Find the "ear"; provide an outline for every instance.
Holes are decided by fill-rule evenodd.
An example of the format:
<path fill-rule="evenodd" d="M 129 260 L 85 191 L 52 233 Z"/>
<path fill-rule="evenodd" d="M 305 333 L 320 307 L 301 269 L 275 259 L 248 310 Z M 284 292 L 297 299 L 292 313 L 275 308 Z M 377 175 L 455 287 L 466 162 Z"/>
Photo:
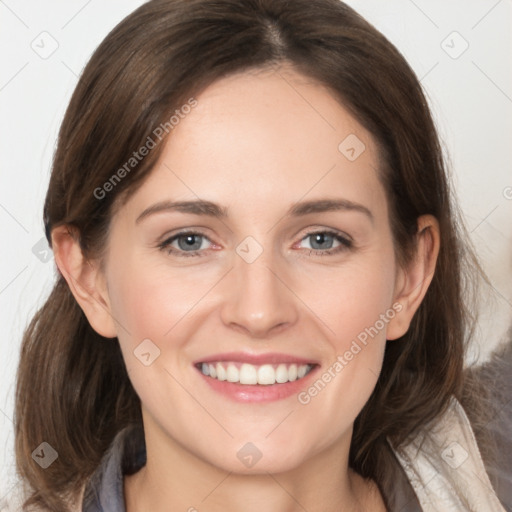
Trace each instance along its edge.
<path fill-rule="evenodd" d="M 431 215 L 423 215 L 418 218 L 418 230 L 416 236 L 416 244 L 414 256 L 406 268 L 399 268 L 395 283 L 395 293 L 394 304 L 401 305 L 401 310 L 396 306 L 397 315 L 388 323 L 387 334 L 387 340 L 396 339 L 404 335 L 409 328 L 412 318 L 419 307 L 428 289 L 433 277 L 440 246 L 440 239 L 439 224 L 436 218 Z"/>
<path fill-rule="evenodd" d="M 108 338 L 113 338 L 117 336 L 116 326 L 112 316 L 106 284 L 103 274 L 100 270 L 99 261 L 91 261 L 85 258 L 80 247 L 77 231 L 66 225 L 53 228 L 51 235 L 54 257 L 59 270 L 65 279 L 76 300 L 82 309 L 93 329 L 99 334 Z"/>

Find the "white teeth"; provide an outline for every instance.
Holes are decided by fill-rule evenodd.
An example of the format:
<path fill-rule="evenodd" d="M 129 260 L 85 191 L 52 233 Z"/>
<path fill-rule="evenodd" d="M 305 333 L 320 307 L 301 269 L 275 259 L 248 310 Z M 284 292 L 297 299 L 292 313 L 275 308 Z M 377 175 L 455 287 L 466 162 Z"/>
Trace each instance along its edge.
<path fill-rule="evenodd" d="M 285 364 L 280 364 L 277 368 L 276 372 L 276 376 L 275 378 L 276 382 L 280 383 L 284 383 L 288 382 L 288 370 Z"/>
<path fill-rule="evenodd" d="M 248 364 L 242 364 L 239 374 L 239 380 L 241 384 L 257 384 L 258 382 L 257 371 L 255 366 Z"/>
<path fill-rule="evenodd" d="M 271 365 L 267 364 L 259 367 L 257 371 L 257 378 L 258 384 L 263 385 L 270 385 L 275 384 L 275 371 Z"/>
<path fill-rule="evenodd" d="M 239 371 L 237 367 L 231 364 L 229 364 L 227 368 L 226 373 L 227 381 L 230 382 L 239 382 Z"/>
<path fill-rule="evenodd" d="M 223 366 L 219 363 L 217 363 L 216 367 L 217 379 L 221 381 L 223 381 L 227 379 L 227 376 L 226 371 Z"/>
<path fill-rule="evenodd" d="M 241 364 L 239 369 L 234 363 L 220 363 L 212 364 L 202 363 L 201 368 L 203 374 L 221 381 L 225 381 L 247 385 L 272 385 L 276 383 L 282 383 L 291 382 L 302 378 L 307 375 L 313 366 L 308 364 L 303 365 L 291 364 L 280 364 L 275 367 L 275 365 L 267 364 L 257 366 L 245 363 Z"/>

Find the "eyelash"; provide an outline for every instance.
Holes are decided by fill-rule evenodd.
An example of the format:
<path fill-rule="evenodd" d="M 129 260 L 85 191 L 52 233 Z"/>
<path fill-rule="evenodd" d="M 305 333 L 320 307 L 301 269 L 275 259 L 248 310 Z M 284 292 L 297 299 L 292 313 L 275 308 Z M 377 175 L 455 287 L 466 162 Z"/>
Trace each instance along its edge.
<path fill-rule="evenodd" d="M 170 247 L 173 242 L 181 237 L 190 236 L 199 236 L 211 241 L 207 236 L 200 232 L 194 231 L 186 231 L 176 234 L 160 243 L 157 247 L 162 251 L 166 250 L 168 254 L 174 254 L 180 257 L 200 257 L 204 255 L 204 250 L 184 251 Z M 300 241 L 318 234 L 322 234 L 331 236 L 341 244 L 337 247 L 326 250 L 309 249 L 309 255 L 313 254 L 317 256 L 325 256 L 334 255 L 340 252 L 353 248 L 353 242 L 334 231 L 328 230 L 324 230 L 307 233 Z"/>

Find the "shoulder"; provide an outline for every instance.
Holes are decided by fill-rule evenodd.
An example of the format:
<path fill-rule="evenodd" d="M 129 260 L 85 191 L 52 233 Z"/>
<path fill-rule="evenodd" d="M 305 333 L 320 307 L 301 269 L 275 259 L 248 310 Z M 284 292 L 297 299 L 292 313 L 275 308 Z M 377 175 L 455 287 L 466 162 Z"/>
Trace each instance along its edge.
<path fill-rule="evenodd" d="M 484 458 L 489 476 L 497 494 L 505 505 L 512 510 L 512 338 L 509 343 L 501 347 L 493 353 L 488 361 L 481 365 L 468 369 L 471 376 L 483 390 L 486 397 L 486 406 L 487 410 L 484 418 L 478 426 L 478 430 L 483 430 L 486 436 L 490 437 L 492 456 L 488 461 Z M 470 421 L 474 421 L 469 413 Z"/>
<path fill-rule="evenodd" d="M 477 426 L 471 424 L 465 410 L 456 398 L 452 397 L 446 411 L 434 421 L 422 428 L 412 440 L 393 450 L 407 476 L 424 511 L 444 510 L 486 512 L 502 512 L 512 504 L 512 400 L 512 344 L 492 356 L 487 363 L 467 370 L 476 379 L 480 388 L 486 390 L 487 402 L 491 407 L 484 425 L 486 432 L 499 448 L 496 461 L 485 465 L 473 429 Z"/>
<path fill-rule="evenodd" d="M 105 510 L 112 512 L 125 512 L 123 486 L 124 475 L 134 473 L 145 464 L 145 447 L 142 426 L 130 426 L 120 431 L 116 436 L 98 468 L 85 485 L 82 494 L 82 512 L 101 512 Z"/>

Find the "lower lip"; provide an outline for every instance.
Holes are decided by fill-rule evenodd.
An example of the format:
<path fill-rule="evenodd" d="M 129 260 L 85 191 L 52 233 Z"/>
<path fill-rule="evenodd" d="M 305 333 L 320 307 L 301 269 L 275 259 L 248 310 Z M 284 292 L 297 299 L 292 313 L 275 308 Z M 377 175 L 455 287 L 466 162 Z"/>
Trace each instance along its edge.
<path fill-rule="evenodd" d="M 280 384 L 266 385 L 245 385 L 238 383 L 232 383 L 227 381 L 223 381 L 204 375 L 197 367 L 196 369 L 200 375 L 213 390 L 237 402 L 252 403 L 270 402 L 288 398 L 292 395 L 296 394 L 308 387 L 308 383 L 316 372 L 319 366 L 315 366 L 306 376 L 298 380 Z"/>

